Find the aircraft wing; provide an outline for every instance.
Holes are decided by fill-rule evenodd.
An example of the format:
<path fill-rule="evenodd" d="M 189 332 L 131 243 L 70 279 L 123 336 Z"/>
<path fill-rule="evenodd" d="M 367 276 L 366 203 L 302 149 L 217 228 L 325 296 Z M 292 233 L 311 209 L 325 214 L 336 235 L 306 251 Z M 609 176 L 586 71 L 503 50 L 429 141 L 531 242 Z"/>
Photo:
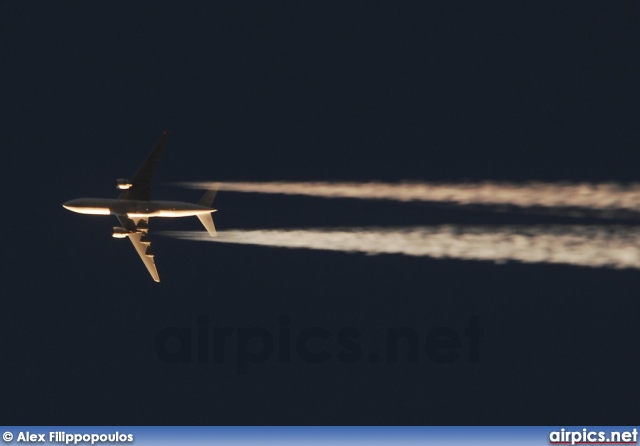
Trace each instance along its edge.
<path fill-rule="evenodd" d="M 128 236 L 139 255 L 155 282 L 160 282 L 159 277 L 155 263 L 154 256 L 151 250 L 151 243 L 148 234 L 148 218 L 138 218 L 132 219 L 125 216 L 117 216 L 122 226 L 129 231 L 136 231 L 129 234 Z"/>
<path fill-rule="evenodd" d="M 156 170 L 163 148 L 168 137 L 168 132 L 164 132 L 164 133 L 152 151 L 131 179 L 132 186 L 128 189 L 123 191 L 119 196 L 118 199 L 139 200 L 150 200 L 151 181 Z"/>

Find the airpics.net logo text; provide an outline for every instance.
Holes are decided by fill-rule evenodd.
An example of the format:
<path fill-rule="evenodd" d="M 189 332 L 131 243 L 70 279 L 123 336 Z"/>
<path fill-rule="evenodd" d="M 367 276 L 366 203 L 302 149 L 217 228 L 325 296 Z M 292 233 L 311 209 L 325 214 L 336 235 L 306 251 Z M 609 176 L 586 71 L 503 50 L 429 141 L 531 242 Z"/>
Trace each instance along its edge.
<path fill-rule="evenodd" d="M 634 445 L 638 443 L 638 433 L 637 428 L 625 431 L 600 431 L 584 428 L 581 430 L 571 430 L 563 428 L 557 431 L 552 431 L 549 435 L 549 444 L 555 445 L 560 444 L 564 445 L 591 444 L 625 444 Z"/>
<path fill-rule="evenodd" d="M 272 359 L 282 364 L 298 361 L 310 364 L 321 364 L 332 360 L 347 364 L 365 360 L 371 364 L 382 362 L 390 364 L 402 362 L 409 363 L 430 362 L 438 364 L 445 364 L 461 361 L 476 363 L 480 361 L 481 338 L 485 335 L 478 316 L 470 316 L 465 324 L 457 327 L 439 326 L 422 333 L 411 327 L 387 327 L 383 333 L 383 355 L 376 351 L 364 352 L 363 344 L 364 332 L 353 326 L 331 329 L 316 326 L 293 330 L 290 317 L 285 314 L 278 317 L 278 326 L 271 329 L 256 326 L 248 327 L 212 326 L 208 315 L 198 315 L 195 327 L 165 327 L 159 330 L 155 338 L 155 351 L 161 361 L 172 364 L 196 362 L 202 364 L 212 363 L 216 364 L 235 363 L 238 375 L 248 374 L 250 366 L 264 363 Z"/>

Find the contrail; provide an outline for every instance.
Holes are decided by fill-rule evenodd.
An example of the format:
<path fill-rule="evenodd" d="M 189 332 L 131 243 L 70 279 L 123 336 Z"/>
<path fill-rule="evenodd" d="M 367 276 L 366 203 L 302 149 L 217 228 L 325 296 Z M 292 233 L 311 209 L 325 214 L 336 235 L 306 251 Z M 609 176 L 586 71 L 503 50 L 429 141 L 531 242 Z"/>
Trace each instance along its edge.
<path fill-rule="evenodd" d="M 640 229 L 623 226 L 505 226 L 498 227 L 442 225 L 427 227 L 389 228 L 294 229 L 262 230 L 234 230 L 219 232 L 219 237 L 211 238 L 207 233 L 191 231 L 169 231 L 162 234 L 188 240 L 257 245 L 288 248 L 301 248 L 372 254 L 401 254 L 411 256 L 492 261 L 498 263 L 509 262 L 565 264 L 589 267 L 631 268 L 640 269 Z"/>
<path fill-rule="evenodd" d="M 451 203 L 459 205 L 504 205 L 525 208 L 535 207 L 552 208 L 580 208 L 599 211 L 621 211 L 640 212 L 640 184 L 623 185 L 614 183 L 550 183 L 534 182 L 518 184 L 489 182 L 471 183 L 421 183 L 417 182 L 395 183 L 370 182 L 366 183 L 332 182 L 187 182 L 178 184 L 185 187 L 200 189 L 218 188 L 227 191 L 315 196 L 322 197 L 395 200 L 404 202 L 417 201 Z"/>

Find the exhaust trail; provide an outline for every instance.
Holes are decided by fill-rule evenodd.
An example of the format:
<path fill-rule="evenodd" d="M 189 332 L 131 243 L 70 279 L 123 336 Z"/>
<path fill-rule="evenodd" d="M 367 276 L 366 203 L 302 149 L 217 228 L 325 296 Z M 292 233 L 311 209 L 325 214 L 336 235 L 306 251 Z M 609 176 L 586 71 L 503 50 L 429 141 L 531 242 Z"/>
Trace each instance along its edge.
<path fill-rule="evenodd" d="M 445 259 L 460 259 L 492 261 L 498 263 L 510 262 L 564 264 L 588 267 L 631 268 L 640 269 L 640 229 L 624 226 L 467 226 L 443 225 L 435 226 L 396 228 L 282 229 L 272 230 L 232 230 L 219 232 L 219 238 L 211 238 L 207 233 L 192 231 L 166 231 L 161 234 L 186 240 L 256 245 L 274 247 L 325 250 L 371 254 L 397 254 Z"/>
<path fill-rule="evenodd" d="M 332 198 L 374 199 L 399 201 L 403 202 L 416 201 L 451 203 L 457 205 L 503 205 L 524 208 L 536 207 L 549 208 L 580 208 L 598 211 L 615 211 L 640 212 L 640 184 L 623 185 L 614 183 L 544 183 L 540 182 L 520 183 L 501 183 L 491 182 L 469 183 L 422 183 L 418 182 L 392 183 L 369 182 L 365 183 L 331 182 L 186 182 L 178 184 L 184 187 L 199 189 L 209 189 L 216 187 L 222 190 L 238 192 L 301 195 Z"/>

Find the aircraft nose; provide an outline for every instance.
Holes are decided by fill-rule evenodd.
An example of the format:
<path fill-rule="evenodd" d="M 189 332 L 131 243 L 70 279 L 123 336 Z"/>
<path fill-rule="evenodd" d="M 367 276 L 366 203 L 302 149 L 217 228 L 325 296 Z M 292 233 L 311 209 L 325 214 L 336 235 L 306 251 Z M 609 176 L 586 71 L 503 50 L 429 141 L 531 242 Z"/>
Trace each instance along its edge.
<path fill-rule="evenodd" d="M 78 200 L 71 200 L 62 204 L 63 207 L 68 210 L 74 210 L 72 209 L 77 201 Z"/>

